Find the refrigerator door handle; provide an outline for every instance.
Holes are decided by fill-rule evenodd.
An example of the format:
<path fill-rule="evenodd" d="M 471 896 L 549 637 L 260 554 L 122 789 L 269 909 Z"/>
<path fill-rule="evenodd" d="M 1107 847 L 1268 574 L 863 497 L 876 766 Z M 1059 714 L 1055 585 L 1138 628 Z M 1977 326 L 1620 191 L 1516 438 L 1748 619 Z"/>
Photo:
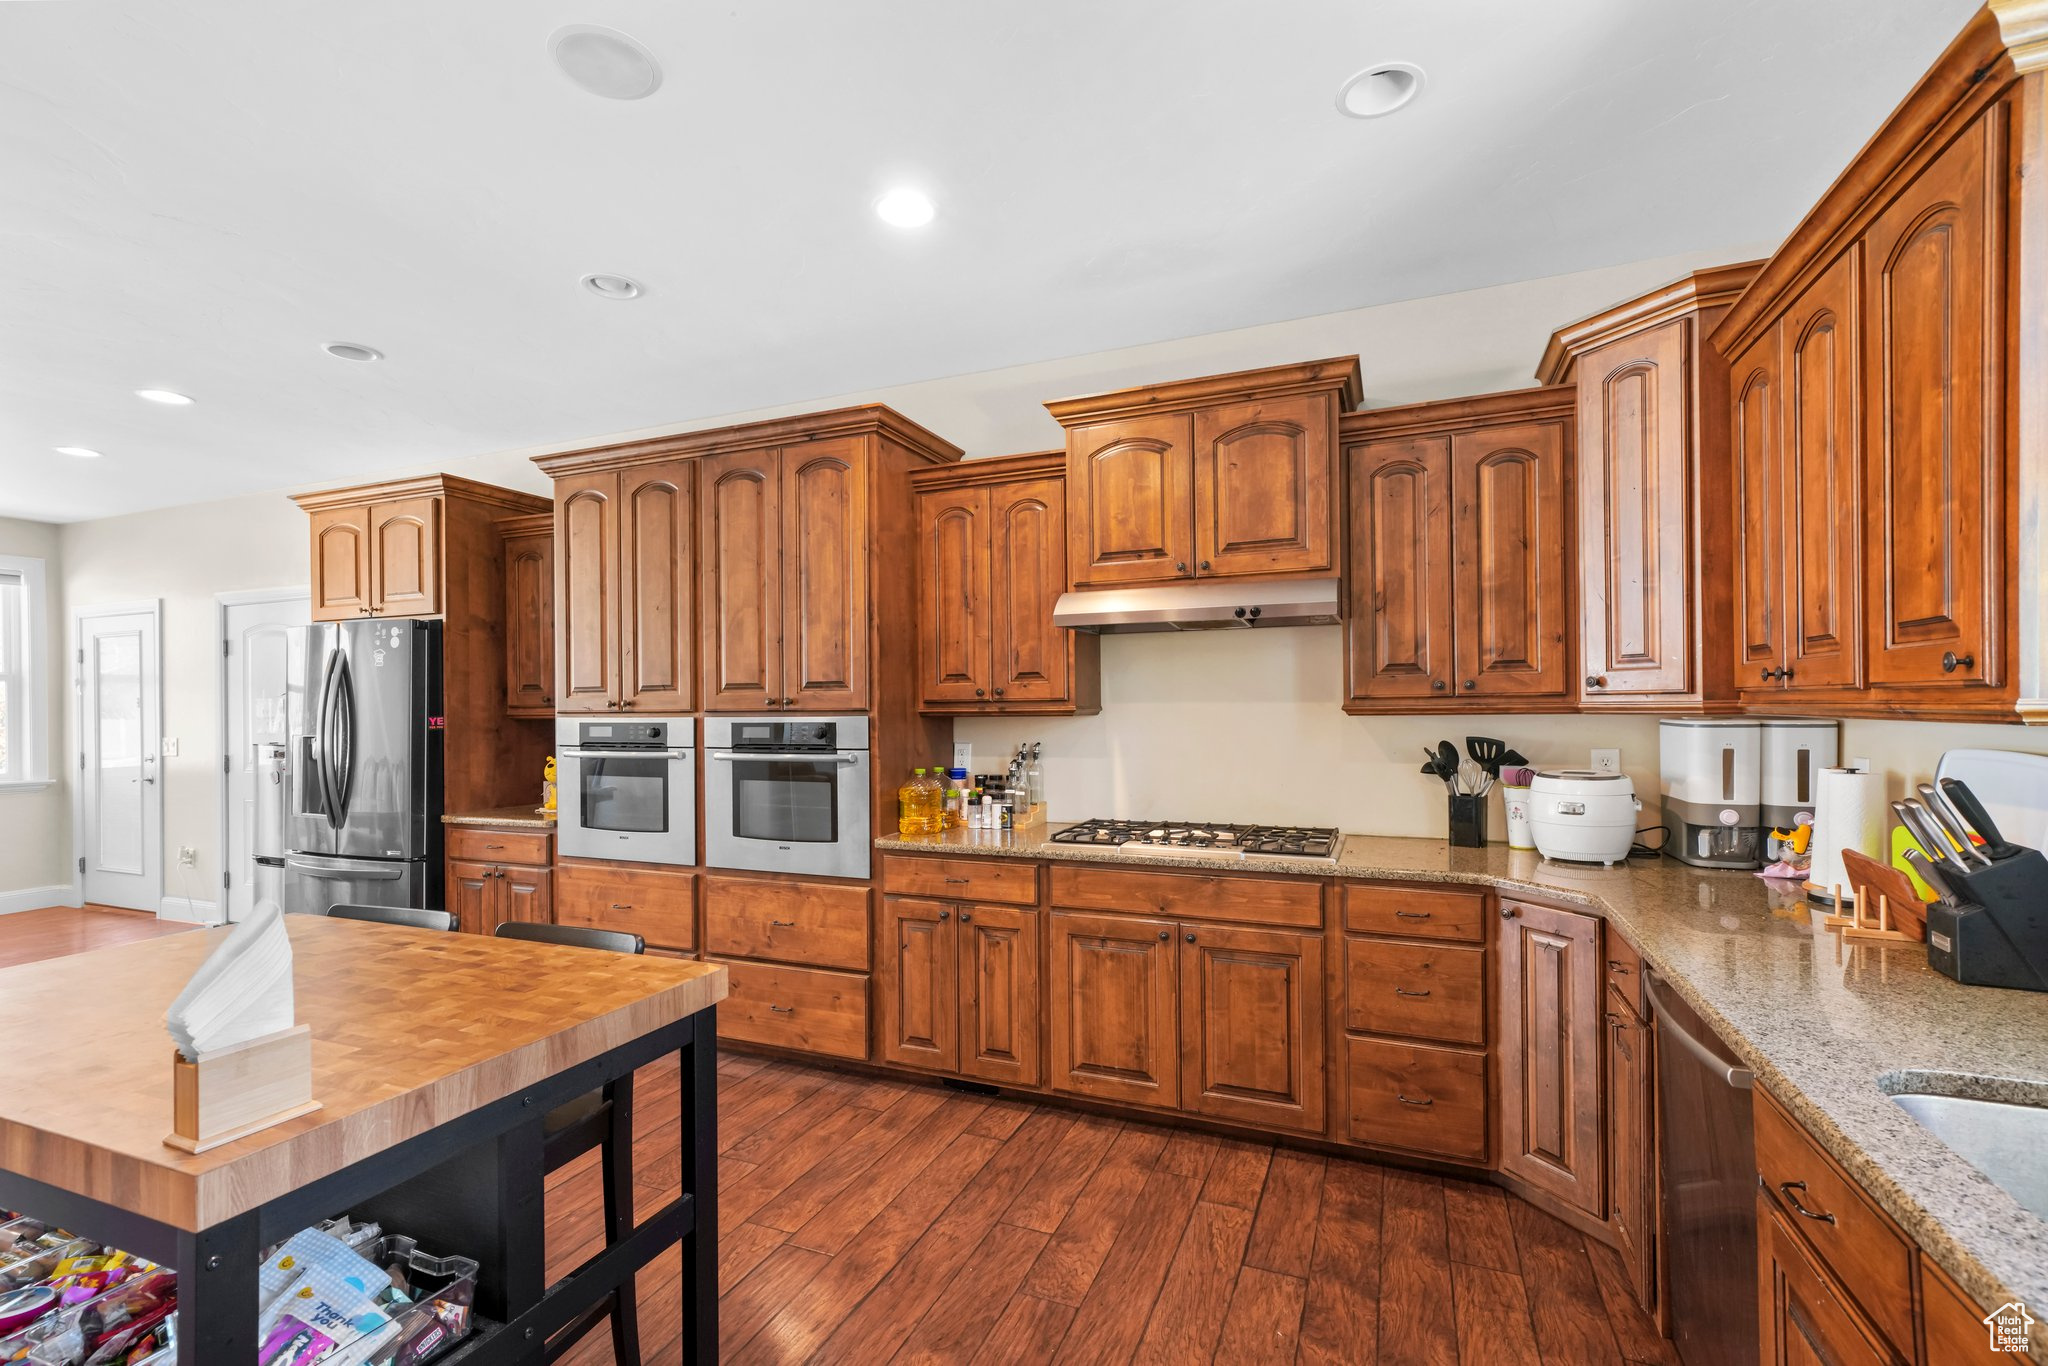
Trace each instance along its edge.
<path fill-rule="evenodd" d="M 332 739 L 332 727 L 335 710 L 335 692 L 341 657 L 337 648 L 328 654 L 321 684 L 319 707 L 313 730 L 318 782 L 327 820 L 331 827 L 338 830 L 343 824 L 338 789 L 334 779 L 334 761 Z"/>
<path fill-rule="evenodd" d="M 338 654 L 337 662 L 336 714 L 333 727 L 335 742 L 334 765 L 336 790 L 339 801 L 340 824 L 346 825 L 352 803 L 354 781 L 353 762 L 353 739 L 355 724 L 354 682 L 347 654 Z"/>
<path fill-rule="evenodd" d="M 290 856 L 284 862 L 288 869 L 306 876 L 330 880 L 361 881 L 395 881 L 407 876 L 407 864 L 397 862 L 382 864 L 366 861 L 314 861 L 298 856 Z"/>

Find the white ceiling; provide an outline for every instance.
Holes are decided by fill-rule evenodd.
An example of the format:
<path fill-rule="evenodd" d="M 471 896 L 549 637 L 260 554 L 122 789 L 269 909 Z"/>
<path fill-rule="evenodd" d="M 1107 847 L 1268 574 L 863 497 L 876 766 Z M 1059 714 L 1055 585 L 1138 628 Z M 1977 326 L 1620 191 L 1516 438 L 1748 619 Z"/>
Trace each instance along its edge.
<path fill-rule="evenodd" d="M 729 0 L 720 4 L 620 0 L 44 1 L 0 4 L 0 514 L 67 521 L 395 469 L 1757 239 L 1788 229 L 1976 8 L 1976 0 L 1263 0 Z M 546 53 L 548 35 L 569 22 L 629 31 L 663 61 L 663 88 L 639 103 L 598 100 L 567 83 Z M 1362 65 L 1398 58 L 1428 70 L 1425 93 L 1400 115 L 1363 123 L 1334 113 L 1337 86 Z M 919 233 L 884 227 L 870 208 L 885 187 L 927 187 L 940 217 Z M 607 302 L 577 288 L 589 271 L 627 272 L 649 286 L 641 301 Z M 350 365 L 317 349 L 333 339 L 379 346 L 387 361 Z M 130 396 L 149 385 L 192 393 L 197 406 L 167 409 Z M 51 454 L 58 444 L 103 449 L 99 462 Z"/>

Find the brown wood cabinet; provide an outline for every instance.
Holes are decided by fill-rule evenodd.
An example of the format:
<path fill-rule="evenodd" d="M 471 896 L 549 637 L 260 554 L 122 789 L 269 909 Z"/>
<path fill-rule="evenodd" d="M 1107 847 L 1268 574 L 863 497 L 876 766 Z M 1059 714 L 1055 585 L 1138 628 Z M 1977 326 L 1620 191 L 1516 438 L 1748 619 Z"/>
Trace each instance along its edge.
<path fill-rule="evenodd" d="M 1816 1366 L 1894 1366 L 1903 1361 L 1847 1300 L 1838 1285 L 1808 1251 L 1767 1196 L 1760 1192 L 1757 1196 L 1759 1301 L 1762 1361 L 1777 1366 L 1811 1362 Z"/>
<path fill-rule="evenodd" d="M 1601 921 L 1595 916 L 1506 899 L 1500 902 L 1498 1037 L 1501 1074 L 1501 1171 L 1539 1191 L 1601 1220 L 1607 1213 L 1602 1105 L 1601 1058 L 1603 1043 Z"/>
<path fill-rule="evenodd" d="M 335 502 L 332 495 L 310 495 L 295 499 L 311 513 L 312 561 L 311 618 L 315 621 L 345 620 L 365 616 L 435 616 L 441 611 L 440 500 L 433 491 L 406 495 L 396 486 L 381 486 L 375 491 L 387 495 L 376 501 Z"/>
<path fill-rule="evenodd" d="M 456 915 L 459 930 L 490 935 L 499 924 L 511 921 L 553 923 L 552 832 L 515 828 L 482 827 L 464 824 L 447 827 L 444 897 L 447 909 Z"/>
<path fill-rule="evenodd" d="M 1069 714 L 1099 711 L 1099 636 L 1057 628 L 1051 619 L 1055 602 L 1067 586 L 1064 452 L 974 460 L 912 473 L 918 508 L 918 599 L 920 704 L 925 712 L 952 714 L 1002 713 Z"/>
<path fill-rule="evenodd" d="M 1338 551 L 1337 419 L 1361 400 L 1356 356 L 1131 389 L 1046 404 L 1067 431 L 1068 567 L 1070 580 L 1081 588 L 1180 581 L 1206 576 L 1292 576 L 1334 572 Z"/>
<path fill-rule="evenodd" d="M 1050 915 L 1049 982 L 1049 1084 L 1056 1089 L 1091 1097 L 1165 1108 L 1178 1106 L 1180 1095 L 1176 922 L 1138 917 L 1088 914 L 1056 909 Z"/>
<path fill-rule="evenodd" d="M 876 977 L 880 1057 L 885 1061 L 960 1074 L 998 1084 L 1033 1086 L 1040 1084 L 1040 1019 L 1039 916 L 1035 909 L 890 896 L 884 903 Z"/>
<path fill-rule="evenodd" d="M 696 929 L 697 874 L 691 870 L 607 860 L 556 859 L 555 915 L 556 923 L 639 934 L 649 948 L 679 953 L 693 952 L 700 941 Z"/>
<path fill-rule="evenodd" d="M 1726 569 L 1734 532 L 1728 437 L 1728 366 L 1705 337 L 1757 270 L 1753 263 L 1700 272 L 1556 332 L 1537 371 L 1544 384 L 1574 383 L 1577 393 L 1578 703 L 1589 710 L 1724 711 L 1735 709 L 1732 639 L 1732 577 Z"/>
<path fill-rule="evenodd" d="M 1442 710 L 1560 710 L 1574 694 L 1572 655 L 1577 629 L 1570 607 L 1577 593 L 1571 575 L 1575 522 L 1569 499 L 1575 393 L 1568 385 L 1348 414 L 1341 421 L 1349 515 L 1346 709 L 1354 713 Z"/>
<path fill-rule="evenodd" d="M 1611 987 L 1606 991 L 1605 1048 L 1607 1087 L 1605 1111 L 1610 1200 L 1610 1220 L 1621 1261 L 1635 1299 L 1646 1309 L 1652 1306 L 1656 1289 L 1655 1248 L 1658 1231 L 1657 1158 L 1654 1140 L 1653 1044 L 1649 1023 L 1621 993 Z M 1609 942 L 1619 942 L 1610 929 Z"/>
<path fill-rule="evenodd" d="M 554 715 L 554 519 L 550 513 L 502 520 L 505 596 L 505 705 L 509 715 L 549 720 Z"/>
<path fill-rule="evenodd" d="M 693 708 L 695 683 L 694 468 L 688 460 L 579 472 L 556 480 L 555 652 L 560 662 L 556 710 L 574 713 L 632 710 L 669 714 Z"/>

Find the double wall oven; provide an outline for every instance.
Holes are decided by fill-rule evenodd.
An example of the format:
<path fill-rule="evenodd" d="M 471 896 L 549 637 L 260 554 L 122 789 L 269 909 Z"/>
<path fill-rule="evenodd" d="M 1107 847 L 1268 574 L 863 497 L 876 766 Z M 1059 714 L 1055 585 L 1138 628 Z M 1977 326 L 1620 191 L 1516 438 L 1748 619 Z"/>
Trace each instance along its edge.
<path fill-rule="evenodd" d="M 868 719 L 864 716 L 776 717 L 713 717 L 705 718 L 705 865 L 711 867 L 851 878 L 869 877 L 872 834 Z"/>
<path fill-rule="evenodd" d="M 556 722 L 558 802 L 557 846 L 565 856 L 687 865 L 697 862 L 695 718 L 637 717 L 599 720 L 561 717 Z"/>

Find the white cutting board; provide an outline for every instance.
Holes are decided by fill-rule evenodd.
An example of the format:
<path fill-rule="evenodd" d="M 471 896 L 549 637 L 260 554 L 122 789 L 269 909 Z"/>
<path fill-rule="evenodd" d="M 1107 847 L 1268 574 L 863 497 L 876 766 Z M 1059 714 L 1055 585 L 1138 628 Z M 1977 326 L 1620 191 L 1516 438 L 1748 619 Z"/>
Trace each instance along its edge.
<path fill-rule="evenodd" d="M 1983 804 L 2007 841 L 2039 849 L 2048 849 L 2048 756 L 1990 749 L 1955 749 L 1944 752 L 1936 770 L 1936 779 L 1951 777 L 1964 781 Z"/>

